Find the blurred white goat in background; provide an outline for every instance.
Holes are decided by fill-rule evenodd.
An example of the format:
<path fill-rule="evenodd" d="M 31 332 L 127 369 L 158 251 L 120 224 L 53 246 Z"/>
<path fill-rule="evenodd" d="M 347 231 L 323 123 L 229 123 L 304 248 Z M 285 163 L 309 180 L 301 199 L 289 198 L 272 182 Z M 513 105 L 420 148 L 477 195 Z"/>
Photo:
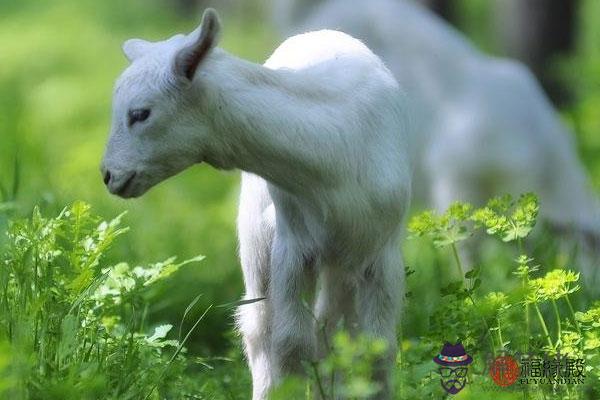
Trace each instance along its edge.
<path fill-rule="evenodd" d="M 288 34 L 323 28 L 339 29 L 361 39 L 386 63 L 416 107 L 413 118 L 418 128 L 411 140 L 416 173 L 412 182 L 417 204 L 444 210 L 452 201 L 461 200 L 481 204 L 491 197 L 508 193 L 514 195 L 533 190 L 540 198 L 542 219 L 561 232 L 569 232 L 571 238 L 596 246 L 600 240 L 600 213 L 597 201 L 589 186 L 588 177 L 577 155 L 572 133 L 565 127 L 536 80 L 526 67 L 515 61 L 487 56 L 479 51 L 459 32 L 425 8 L 413 1 L 399 0 L 275 0 L 273 18 L 281 31 Z M 593 282 L 598 269 L 593 261 L 582 267 L 595 269 L 584 271 L 583 278 Z"/>

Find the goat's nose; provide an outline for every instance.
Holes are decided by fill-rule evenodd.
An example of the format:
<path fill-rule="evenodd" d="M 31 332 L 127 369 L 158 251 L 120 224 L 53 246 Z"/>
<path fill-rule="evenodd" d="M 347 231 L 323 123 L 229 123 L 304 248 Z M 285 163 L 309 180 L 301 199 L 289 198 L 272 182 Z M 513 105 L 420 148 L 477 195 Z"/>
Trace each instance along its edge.
<path fill-rule="evenodd" d="M 111 174 L 109 170 L 105 170 L 103 176 L 103 180 L 105 185 L 109 185 L 107 184 L 109 183 L 111 178 Z"/>

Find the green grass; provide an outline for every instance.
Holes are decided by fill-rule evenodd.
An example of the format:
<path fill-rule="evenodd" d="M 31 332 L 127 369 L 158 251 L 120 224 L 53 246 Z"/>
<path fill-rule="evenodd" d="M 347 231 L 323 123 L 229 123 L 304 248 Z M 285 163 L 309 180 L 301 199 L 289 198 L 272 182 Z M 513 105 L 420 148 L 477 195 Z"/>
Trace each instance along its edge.
<path fill-rule="evenodd" d="M 201 310 L 201 316 L 190 321 L 191 311 L 198 308 L 201 294 L 189 299 L 189 305 L 165 324 L 153 325 L 147 319 L 151 303 L 151 291 L 159 282 L 173 279 L 185 265 L 204 260 L 201 255 L 177 264 L 175 257 L 146 266 L 132 266 L 126 262 L 108 263 L 106 257 L 114 243 L 129 231 L 121 223 L 123 214 L 107 222 L 93 214 L 89 205 L 78 201 L 54 217 L 44 217 L 36 207 L 28 219 L 11 219 L 7 233 L 7 242 L 1 255 L 0 288 L 0 397 L 15 399 L 156 399 L 163 398 L 232 399 L 245 398 L 250 391 L 248 373 L 236 345 L 226 357 L 196 356 L 184 347 L 194 330 L 212 329 L 203 318 L 211 313 L 211 307 Z M 443 395 L 432 359 L 446 341 L 463 343 L 475 361 L 470 368 L 469 383 L 460 398 L 480 398 L 495 387 L 488 374 L 489 362 L 500 355 L 531 354 L 535 357 L 562 355 L 585 361 L 585 382 L 579 385 L 518 384 L 516 398 L 542 399 L 557 396 L 572 399 L 591 399 L 600 396 L 600 301 L 581 311 L 573 306 L 572 296 L 581 291 L 578 274 L 562 267 L 543 272 L 526 253 L 526 241 L 535 223 L 539 207 L 535 196 L 527 193 L 515 202 L 508 197 L 492 199 L 485 207 L 476 209 L 466 203 L 455 203 L 442 216 L 428 211 L 414 217 L 408 227 L 414 238 L 427 237 L 456 266 L 455 279 L 442 287 L 439 294 L 441 300 L 429 314 L 428 330 L 416 336 L 407 336 L 406 324 L 401 325 L 394 383 L 400 398 L 438 398 Z M 386 343 L 364 336 L 352 337 L 342 330 L 328 340 L 330 356 L 307 364 L 305 377 L 287 379 L 273 394 L 273 399 L 311 399 L 318 391 L 323 399 L 364 399 L 382 389 L 371 379 L 374 363 L 385 351 Z M 506 269 L 510 271 L 512 286 L 491 291 L 481 289 L 487 264 L 468 269 L 458 248 L 481 230 L 499 239 L 506 251 L 518 255 Z M 408 288 L 414 291 L 413 270 L 407 267 Z M 231 311 L 243 301 L 216 307 Z M 407 295 L 408 308 L 420 307 Z M 193 324 L 188 331 L 183 327 L 186 321 Z"/>
<path fill-rule="evenodd" d="M 177 339 L 164 339 L 173 326 L 165 324 L 150 329 L 147 325 L 148 304 L 145 295 L 149 287 L 175 273 L 180 267 L 203 258 L 199 257 L 177 264 L 174 258 L 145 267 L 132 267 L 124 262 L 111 266 L 106 265 L 103 258 L 114 240 L 126 232 L 121 226 L 121 216 L 107 222 L 91 214 L 89 205 L 78 202 L 53 218 L 44 218 L 36 207 L 29 219 L 12 221 L 8 230 L 8 243 L 1 259 L 3 267 L 0 273 L 0 346 L 2 350 L 0 397 L 15 399 L 129 399 L 177 397 L 186 390 L 183 371 L 186 366 L 182 351 L 186 339 L 180 330 Z"/>

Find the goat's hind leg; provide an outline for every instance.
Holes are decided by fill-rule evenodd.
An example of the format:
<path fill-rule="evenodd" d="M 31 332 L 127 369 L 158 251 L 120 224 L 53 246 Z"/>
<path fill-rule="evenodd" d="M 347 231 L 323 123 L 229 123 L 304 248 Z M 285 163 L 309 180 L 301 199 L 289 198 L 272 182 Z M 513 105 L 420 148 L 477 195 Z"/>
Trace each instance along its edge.
<path fill-rule="evenodd" d="M 348 279 L 348 270 L 338 266 L 323 266 L 320 272 L 317 298 L 315 308 L 317 320 L 317 331 L 318 359 L 323 360 L 332 352 L 333 337 L 337 329 L 344 329 L 354 336 L 357 326 L 357 321 L 355 301 L 355 281 Z M 335 388 L 340 379 L 339 374 L 334 373 L 334 375 L 322 376 L 321 386 L 315 384 L 315 398 L 320 400 L 328 398 L 327 395 L 322 396 L 319 390 L 323 389 L 326 393 L 335 393 Z M 335 399 L 341 398 L 338 394 Z"/>
<path fill-rule="evenodd" d="M 315 270 L 314 259 L 304 256 L 302 251 L 296 247 L 292 239 L 275 236 L 273 247 L 269 293 L 273 308 L 272 339 L 272 352 L 274 372 L 278 379 L 290 374 L 302 375 L 304 371 L 303 363 L 314 361 L 316 340 L 314 316 L 311 309 L 315 286 Z"/>
<path fill-rule="evenodd" d="M 319 278 L 319 290 L 315 307 L 318 324 L 317 328 L 318 350 L 318 355 L 320 359 L 326 357 L 331 349 L 331 341 L 336 329 L 341 328 L 353 333 L 356 331 L 357 320 L 355 304 L 355 283 L 348 279 L 346 270 L 337 266 L 326 266 L 321 272 Z"/>
<path fill-rule="evenodd" d="M 359 324 L 362 332 L 372 337 L 385 340 L 387 347 L 386 353 L 376 363 L 374 367 L 374 380 L 381 385 L 381 391 L 372 399 L 390 400 L 392 396 L 392 373 L 397 351 L 397 345 L 396 330 L 404 287 L 404 272 L 399 250 L 396 246 L 390 246 L 382 250 L 373 263 L 365 270 L 362 279 L 357 288 L 357 300 Z"/>

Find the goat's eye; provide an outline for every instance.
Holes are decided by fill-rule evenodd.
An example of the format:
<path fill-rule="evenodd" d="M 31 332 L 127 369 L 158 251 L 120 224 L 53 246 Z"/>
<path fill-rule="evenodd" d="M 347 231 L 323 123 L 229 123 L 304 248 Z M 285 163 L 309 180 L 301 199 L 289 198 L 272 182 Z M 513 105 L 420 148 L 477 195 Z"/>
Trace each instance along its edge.
<path fill-rule="evenodd" d="M 133 109 L 128 111 L 128 125 L 131 126 L 138 122 L 142 122 L 146 120 L 147 120 L 150 115 L 150 110 L 148 109 Z"/>

